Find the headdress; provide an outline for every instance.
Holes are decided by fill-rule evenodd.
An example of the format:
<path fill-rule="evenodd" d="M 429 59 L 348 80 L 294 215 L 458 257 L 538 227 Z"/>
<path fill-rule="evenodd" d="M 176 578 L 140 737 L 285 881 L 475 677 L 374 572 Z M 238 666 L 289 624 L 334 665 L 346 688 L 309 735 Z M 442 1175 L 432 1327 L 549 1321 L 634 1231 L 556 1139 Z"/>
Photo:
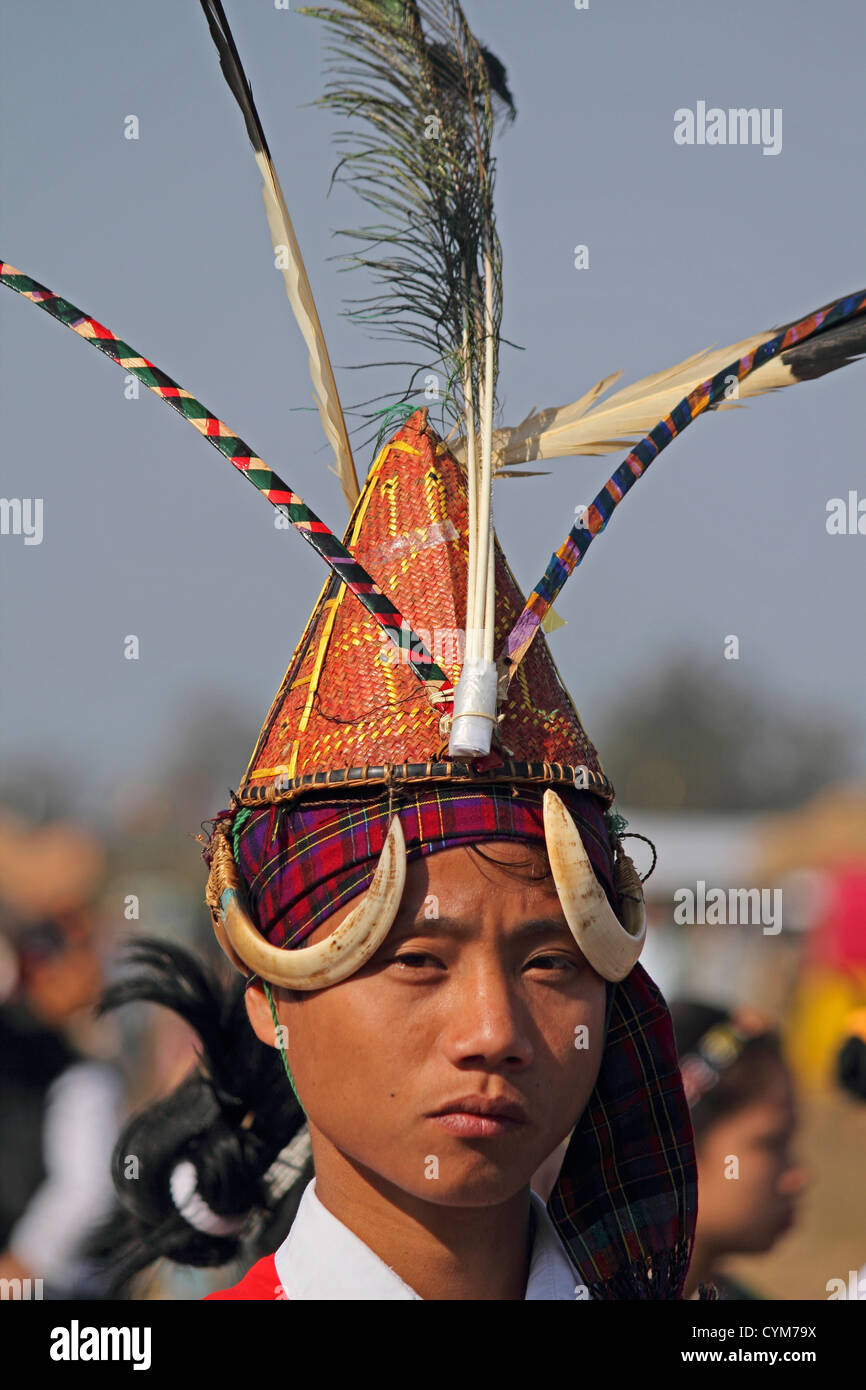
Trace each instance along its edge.
<path fill-rule="evenodd" d="M 354 317 L 420 349 L 405 392 L 386 418 L 399 418 L 360 486 L 332 367 L 294 230 L 248 83 L 219 0 L 201 0 L 226 79 L 240 106 L 262 178 L 269 228 L 288 294 L 308 347 L 316 399 L 351 515 L 342 542 L 250 448 L 189 393 L 103 326 L 25 275 L 0 262 L 0 278 L 99 347 L 192 422 L 300 531 L 331 569 L 228 808 L 216 818 L 206 853 L 210 868 L 207 896 L 220 945 L 240 969 L 295 989 L 321 988 L 346 978 L 376 952 L 400 904 L 408 859 L 453 844 L 510 836 L 544 841 L 564 915 L 590 963 L 609 983 L 609 1042 L 596 1090 L 576 1130 L 549 1205 L 577 1266 L 598 1297 L 677 1297 L 685 1274 L 694 1222 L 695 1161 L 667 1008 L 637 962 L 646 930 L 642 888 L 610 813 L 614 793 L 544 640 L 553 602 L 619 503 L 656 457 L 699 413 L 842 366 L 865 348 L 866 293 L 852 294 L 778 330 L 688 360 L 601 400 L 616 378 L 609 376 L 571 405 L 533 412 L 517 428 L 494 429 L 502 295 L 501 256 L 494 215 L 494 132 L 515 113 L 503 64 L 472 35 L 458 0 L 353 0 L 311 10 L 330 27 L 333 63 L 324 102 L 352 123 L 338 170 L 376 211 L 377 224 L 349 234 L 361 245 L 352 259 L 371 273 L 377 292 L 353 306 Z M 563 455 L 606 453 L 635 445 L 556 550 L 528 599 L 521 593 L 494 533 L 493 478 L 536 476 L 520 465 Z M 443 419 L 437 432 L 415 389 L 420 371 L 432 376 Z M 357 904 L 325 942 L 302 945 L 317 924 L 350 899 Z"/>
<path fill-rule="evenodd" d="M 571 406 L 530 415 L 517 430 L 494 430 L 502 294 L 501 261 L 493 207 L 495 127 L 516 113 L 503 65 L 473 37 L 457 0 L 346 0 L 339 6 L 311 8 L 332 33 L 332 79 L 322 100 L 354 125 L 338 137 L 346 150 L 337 170 L 380 215 L 376 226 L 345 234 L 362 244 L 352 260 L 372 273 L 378 292 L 352 309 L 358 319 L 418 347 L 443 379 L 442 414 L 453 427 L 446 441 L 432 428 L 427 407 L 414 411 L 378 453 L 360 492 L 344 448 L 335 445 L 335 467 L 353 511 L 342 543 L 354 560 L 361 589 L 392 604 L 386 643 L 375 604 L 362 610 L 337 572 L 327 580 L 272 705 L 228 815 L 216 821 L 208 895 L 220 944 L 235 961 L 294 988 L 315 988 L 353 973 L 384 940 L 400 902 L 406 865 L 405 833 L 399 816 L 391 817 L 368 893 L 328 941 L 305 949 L 297 924 L 278 940 L 262 941 L 269 928 L 248 918 L 229 831 L 237 813 L 266 804 L 292 806 L 303 794 L 381 788 L 406 792 L 421 786 L 502 786 L 543 791 L 543 825 L 551 866 L 565 915 L 590 962 L 609 982 L 626 977 L 640 954 L 646 927 L 640 880 L 614 834 L 617 914 L 603 895 L 562 794 L 575 788 L 609 808 L 614 793 L 540 632 L 556 596 L 622 498 L 671 439 L 704 410 L 738 398 L 838 367 L 866 345 L 866 294 L 851 296 L 769 336 L 759 335 L 713 354 L 701 354 L 597 404 L 611 377 Z M 660 418 L 619 467 L 559 548 L 527 601 L 521 593 L 494 534 L 492 504 L 493 474 L 516 476 L 513 464 L 565 453 L 611 451 Z M 287 288 L 297 314 L 295 287 L 308 282 L 250 88 L 219 0 L 201 0 L 225 77 L 242 111 L 260 171 L 273 246 L 288 255 Z M 314 362 L 313 376 L 323 419 L 343 416 L 323 341 L 305 312 L 298 317 Z"/>

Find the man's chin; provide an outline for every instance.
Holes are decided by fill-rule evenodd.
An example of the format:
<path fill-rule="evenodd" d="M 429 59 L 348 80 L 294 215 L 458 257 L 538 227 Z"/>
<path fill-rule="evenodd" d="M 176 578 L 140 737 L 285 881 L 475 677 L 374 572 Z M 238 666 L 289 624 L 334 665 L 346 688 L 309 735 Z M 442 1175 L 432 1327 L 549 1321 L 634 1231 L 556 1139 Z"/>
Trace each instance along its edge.
<path fill-rule="evenodd" d="M 453 1209 L 476 1210 L 502 1206 L 530 1187 L 529 1178 L 525 1183 L 516 1185 L 469 1183 L 444 1189 L 440 1187 L 433 1192 L 427 1190 L 413 1194 L 434 1206 Z"/>
<path fill-rule="evenodd" d="M 524 1160 L 519 1163 L 496 1161 L 491 1156 L 467 1154 L 455 1158 L 439 1155 L 439 1177 L 425 1180 L 421 1183 L 413 1182 L 411 1190 L 415 1196 L 434 1205 L 461 1208 L 473 1208 L 502 1205 L 530 1187 L 535 1168 Z"/>
<path fill-rule="evenodd" d="M 539 1164 L 537 1143 L 518 1147 L 501 1138 L 490 1140 L 458 1140 L 449 1135 L 439 1136 L 414 1134 L 411 1141 L 404 1136 L 402 1142 L 395 1139 L 365 1160 L 342 1149 L 342 1155 L 368 1182 L 399 1205 L 399 1193 L 403 1192 L 415 1199 L 441 1207 L 469 1208 L 501 1205 L 529 1187 Z M 393 1159 L 401 1150 L 410 1154 L 409 1162 L 395 1167 Z"/>

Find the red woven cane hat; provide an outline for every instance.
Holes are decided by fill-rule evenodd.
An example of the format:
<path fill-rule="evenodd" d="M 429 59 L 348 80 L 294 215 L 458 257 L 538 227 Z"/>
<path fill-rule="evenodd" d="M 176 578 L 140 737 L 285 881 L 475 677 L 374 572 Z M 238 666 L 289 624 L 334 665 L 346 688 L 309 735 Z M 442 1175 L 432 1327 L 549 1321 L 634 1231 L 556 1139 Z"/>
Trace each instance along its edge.
<path fill-rule="evenodd" d="M 265 721 L 236 797 L 245 806 L 288 799 L 309 788 L 439 780 L 567 783 L 595 792 L 608 804 L 614 795 L 541 633 L 537 635 L 501 707 L 489 756 L 458 761 L 448 757 L 449 716 L 432 704 L 409 663 L 346 586 L 333 577 L 326 582 Z M 455 686 L 464 657 L 469 543 L 466 471 L 430 426 L 425 408 L 413 413 L 375 459 L 344 536 L 344 544 L 406 618 Z M 526 604 L 497 541 L 495 545 L 495 641 L 501 647 Z"/>

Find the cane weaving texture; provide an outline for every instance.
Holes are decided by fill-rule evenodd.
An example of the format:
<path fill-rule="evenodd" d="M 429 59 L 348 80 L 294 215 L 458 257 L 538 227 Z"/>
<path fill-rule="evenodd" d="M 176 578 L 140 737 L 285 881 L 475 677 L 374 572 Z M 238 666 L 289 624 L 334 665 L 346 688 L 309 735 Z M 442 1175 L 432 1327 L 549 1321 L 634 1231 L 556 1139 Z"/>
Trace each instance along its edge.
<path fill-rule="evenodd" d="M 334 576 L 325 585 L 269 713 L 237 796 L 244 805 L 285 798 L 304 785 L 327 785 L 333 776 L 363 784 L 392 779 L 389 765 L 398 765 L 400 780 L 449 776 L 573 782 L 579 768 L 579 783 L 609 801 L 613 793 L 542 637 L 534 643 L 512 684 L 489 757 L 472 763 L 447 763 L 447 731 L 409 668 L 347 588 Z M 468 504 L 465 472 L 432 429 L 423 410 L 414 413 L 375 459 L 345 535 L 345 545 L 412 625 L 452 684 L 457 682 L 462 664 L 468 557 Z M 496 549 L 496 641 L 502 646 L 524 607 L 524 599 L 497 542 Z"/>

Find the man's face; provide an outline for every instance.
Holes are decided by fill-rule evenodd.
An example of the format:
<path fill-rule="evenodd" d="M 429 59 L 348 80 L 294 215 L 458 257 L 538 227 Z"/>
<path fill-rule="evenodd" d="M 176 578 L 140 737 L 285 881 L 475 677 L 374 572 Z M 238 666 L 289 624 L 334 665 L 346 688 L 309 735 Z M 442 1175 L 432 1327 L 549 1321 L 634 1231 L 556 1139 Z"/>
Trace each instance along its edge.
<path fill-rule="evenodd" d="M 341 984 L 306 994 L 275 991 L 280 1022 L 288 1029 L 287 1051 L 295 1082 L 309 1119 L 317 1170 L 330 1146 L 373 1181 L 379 1179 L 428 1202 L 468 1207 L 503 1202 L 527 1186 L 534 1171 L 575 1125 L 596 1082 L 604 1046 L 605 982 L 584 959 L 568 928 L 551 878 L 538 879 L 538 855 L 520 843 L 496 841 L 482 847 L 495 864 L 459 846 L 410 862 L 400 911 L 385 942 L 367 965 Z M 250 1010 L 258 1034 L 273 1046 L 273 1027 L 260 997 Z M 319 927 L 306 944 L 324 939 L 358 902 L 356 898 Z M 515 1107 L 515 1119 L 479 1114 L 478 1098 Z M 464 1104 L 474 1113 L 434 1114 Z"/>

